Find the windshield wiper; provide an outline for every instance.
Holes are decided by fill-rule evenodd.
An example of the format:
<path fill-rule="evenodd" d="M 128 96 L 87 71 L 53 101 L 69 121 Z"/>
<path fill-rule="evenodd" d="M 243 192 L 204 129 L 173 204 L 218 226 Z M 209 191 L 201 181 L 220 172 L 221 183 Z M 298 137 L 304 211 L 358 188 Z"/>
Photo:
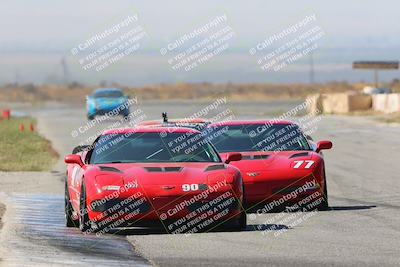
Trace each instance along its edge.
<path fill-rule="evenodd" d="M 154 156 L 158 154 L 164 150 L 162 147 L 161 149 L 160 149 L 157 151 L 146 157 L 146 159 L 149 159 Z"/>
<path fill-rule="evenodd" d="M 135 163 L 135 161 L 112 161 L 108 162 L 98 162 L 94 164 L 106 164 L 121 163 Z"/>

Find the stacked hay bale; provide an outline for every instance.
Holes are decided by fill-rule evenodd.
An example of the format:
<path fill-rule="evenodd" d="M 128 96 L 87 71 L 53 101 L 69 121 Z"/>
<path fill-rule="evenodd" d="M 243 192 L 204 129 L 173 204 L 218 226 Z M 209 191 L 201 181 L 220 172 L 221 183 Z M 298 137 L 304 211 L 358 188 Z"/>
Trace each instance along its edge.
<path fill-rule="evenodd" d="M 314 94 L 309 96 L 308 96 L 306 100 L 306 103 L 308 103 L 307 108 L 308 113 L 316 115 L 318 114 L 322 114 L 323 113 L 322 96 L 321 94 Z"/>
<path fill-rule="evenodd" d="M 315 110 L 320 110 L 320 113 L 333 114 L 345 114 L 354 111 L 367 110 L 372 107 L 372 96 L 368 95 L 353 93 L 331 93 L 329 94 L 321 94 L 309 96 L 309 98 L 314 100 L 313 102 L 314 104 L 309 106 L 308 112 L 316 114 Z"/>
<path fill-rule="evenodd" d="M 348 95 L 345 93 L 335 93 L 331 94 L 324 94 L 322 97 L 322 102 L 324 113 L 331 114 L 340 114 L 347 113 L 349 109 L 348 104 Z"/>
<path fill-rule="evenodd" d="M 372 108 L 372 99 L 371 95 L 361 94 L 353 94 L 348 96 L 348 107 L 350 112 L 353 111 L 357 111 L 368 110 Z"/>

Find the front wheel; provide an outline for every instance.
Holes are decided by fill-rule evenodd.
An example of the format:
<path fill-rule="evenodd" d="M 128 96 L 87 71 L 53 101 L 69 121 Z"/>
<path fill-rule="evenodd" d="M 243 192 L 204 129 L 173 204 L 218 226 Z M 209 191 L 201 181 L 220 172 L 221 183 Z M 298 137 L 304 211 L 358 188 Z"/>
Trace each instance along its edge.
<path fill-rule="evenodd" d="M 68 187 L 67 182 L 65 182 L 65 215 L 66 227 L 77 227 L 79 222 L 78 221 L 77 219 L 73 219 L 74 215 L 73 214 L 73 208 L 70 201 Z"/>
<path fill-rule="evenodd" d="M 324 169 L 324 190 L 322 198 L 323 198 L 321 203 L 319 205 L 317 209 L 320 211 L 324 211 L 329 210 L 328 193 L 327 189 L 327 185 L 325 171 Z"/>
<path fill-rule="evenodd" d="M 240 217 L 238 219 L 238 225 L 237 229 L 238 231 L 245 230 L 247 226 L 247 215 L 245 211 L 245 210 L 242 209 Z"/>
<path fill-rule="evenodd" d="M 243 201 L 240 203 L 239 201 L 240 209 L 240 215 L 230 219 L 223 224 L 223 227 L 226 229 L 234 231 L 241 231 L 246 229 L 247 225 L 247 215 L 245 210 L 243 206 L 244 202 L 244 190 L 243 193 Z"/>
<path fill-rule="evenodd" d="M 239 217 L 232 218 L 227 221 L 223 224 L 223 228 L 228 230 L 235 231 L 241 231 L 246 229 L 247 223 L 247 217 L 245 212 L 243 211 L 242 210 Z"/>
<path fill-rule="evenodd" d="M 85 187 L 82 183 L 80 198 L 80 203 L 79 222 L 79 229 L 83 232 L 91 232 L 91 223 L 89 219 L 87 205 L 86 200 L 86 196 Z"/>

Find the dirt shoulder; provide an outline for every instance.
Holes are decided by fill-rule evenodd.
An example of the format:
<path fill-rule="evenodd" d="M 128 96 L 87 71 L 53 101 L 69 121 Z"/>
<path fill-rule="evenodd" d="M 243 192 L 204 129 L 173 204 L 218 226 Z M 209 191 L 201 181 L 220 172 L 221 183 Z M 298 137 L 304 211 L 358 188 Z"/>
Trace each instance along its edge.
<path fill-rule="evenodd" d="M 64 174 L 56 172 L 0 172 L 0 185 L 1 191 L 9 195 L 14 193 L 35 194 L 63 194 L 63 190 Z"/>
<path fill-rule="evenodd" d="M 0 203 L 0 229 L 2 228 L 3 224 L 2 219 L 5 212 L 6 208 L 4 204 Z"/>

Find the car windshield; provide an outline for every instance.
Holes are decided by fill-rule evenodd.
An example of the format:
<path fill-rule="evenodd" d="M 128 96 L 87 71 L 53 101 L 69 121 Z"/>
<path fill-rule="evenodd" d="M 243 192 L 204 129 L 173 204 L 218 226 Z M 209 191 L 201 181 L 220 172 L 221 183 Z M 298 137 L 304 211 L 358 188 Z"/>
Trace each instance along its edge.
<path fill-rule="evenodd" d="M 138 133 L 112 134 L 102 135 L 96 142 L 91 156 L 90 163 L 95 164 L 115 163 L 154 162 L 221 162 L 221 161 L 214 147 L 209 143 L 198 133 Z"/>
<path fill-rule="evenodd" d="M 291 124 L 248 124 L 248 125 L 220 126 L 211 126 L 207 131 L 207 138 L 216 148 L 220 152 L 234 152 L 257 151 L 282 151 L 305 150 L 311 150 L 310 146 L 303 134 L 297 125 Z"/>
<path fill-rule="evenodd" d="M 95 98 L 118 98 L 123 96 L 122 92 L 120 91 L 98 91 L 93 94 L 94 99 Z"/>

